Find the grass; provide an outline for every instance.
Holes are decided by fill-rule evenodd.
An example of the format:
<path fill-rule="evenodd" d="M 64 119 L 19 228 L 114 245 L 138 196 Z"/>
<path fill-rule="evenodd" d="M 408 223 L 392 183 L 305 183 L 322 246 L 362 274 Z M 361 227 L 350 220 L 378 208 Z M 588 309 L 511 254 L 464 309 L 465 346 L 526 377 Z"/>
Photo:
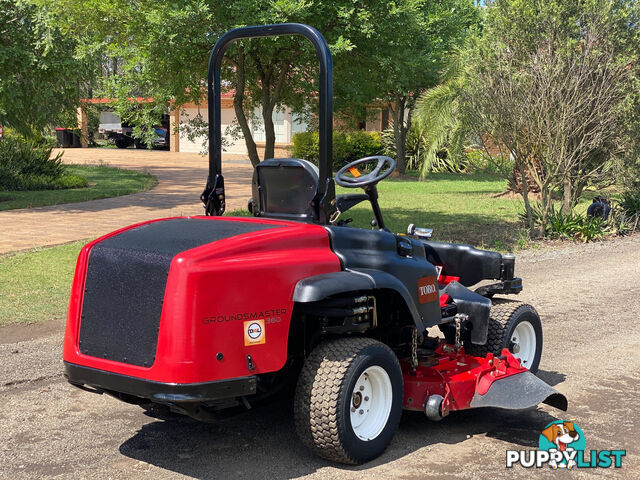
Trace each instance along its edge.
<path fill-rule="evenodd" d="M 0 191 L 0 211 L 21 208 L 27 208 L 85 201 L 130 194 L 152 189 L 157 183 L 157 179 L 150 174 L 129 170 L 104 166 L 90 166 L 68 165 L 67 173 L 81 176 L 87 179 L 89 186 L 84 188 L 57 190 L 23 191 Z"/>
<path fill-rule="evenodd" d="M 502 251 L 516 251 L 530 246 L 530 241 L 518 216 L 524 209 L 524 203 L 519 195 L 501 195 L 507 188 L 507 181 L 498 174 L 490 173 L 459 174 L 445 173 L 431 173 L 426 181 L 418 181 L 417 175 L 410 174 L 402 178 L 388 178 L 378 184 L 379 200 L 386 227 L 393 232 L 405 233 L 410 222 L 421 227 L 434 229 L 433 240 L 470 244 L 477 247 Z M 341 220 L 354 219 L 349 225 L 362 228 L 371 228 L 370 223 L 374 215 L 368 201 L 362 203 L 339 216 Z M 584 212 L 596 193 L 586 192 L 576 211 Z M 362 193 L 361 188 L 351 189 L 336 187 L 337 194 L 352 193 Z M 228 215 L 248 215 L 248 211 L 236 210 Z"/>
<path fill-rule="evenodd" d="M 417 181 L 411 178 L 403 179 L 389 179 L 378 184 L 379 201 L 385 222 L 387 228 L 394 232 L 406 232 L 408 224 L 434 229 L 433 240 L 468 243 L 480 247 L 495 248 L 503 250 L 516 248 L 521 237 L 520 233 L 521 227 L 517 216 L 523 207 L 523 203 L 519 198 L 495 197 L 506 189 L 506 181 L 498 175 L 490 174 L 430 174 L 426 181 Z M 369 204 L 364 202 L 343 214 L 340 218 L 353 218 L 351 225 L 369 229 L 373 215 Z M 356 189 L 347 189 L 339 188 L 338 193 L 355 193 Z"/>
<path fill-rule="evenodd" d="M 65 317 L 77 257 L 81 247 L 88 241 L 80 241 L 51 248 L 43 248 L 25 252 L 0 256 L 0 325 L 11 323 L 31 323 Z"/>

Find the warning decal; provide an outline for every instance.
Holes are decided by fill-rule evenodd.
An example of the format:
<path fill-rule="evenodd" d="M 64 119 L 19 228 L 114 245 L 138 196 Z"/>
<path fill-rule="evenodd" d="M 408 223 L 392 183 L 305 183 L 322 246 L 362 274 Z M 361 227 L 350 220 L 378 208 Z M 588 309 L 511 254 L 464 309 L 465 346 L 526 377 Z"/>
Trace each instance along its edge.
<path fill-rule="evenodd" d="M 265 326 L 264 319 L 257 319 L 259 320 L 244 321 L 244 342 L 245 346 L 264 344 L 266 339 L 265 334 Z"/>

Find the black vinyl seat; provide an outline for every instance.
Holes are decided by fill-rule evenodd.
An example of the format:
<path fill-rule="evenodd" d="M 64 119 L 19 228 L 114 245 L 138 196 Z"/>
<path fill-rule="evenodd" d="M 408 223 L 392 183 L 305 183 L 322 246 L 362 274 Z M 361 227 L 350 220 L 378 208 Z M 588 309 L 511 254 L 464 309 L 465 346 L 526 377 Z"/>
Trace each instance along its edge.
<path fill-rule="evenodd" d="M 311 203 L 317 191 L 319 178 L 318 168 L 308 161 L 294 158 L 268 159 L 258 164 L 254 170 L 252 186 L 252 211 L 255 216 L 292 220 L 311 221 L 317 221 Z"/>
<path fill-rule="evenodd" d="M 456 276 L 460 277 L 459 283 L 465 286 L 471 286 L 485 279 L 501 279 L 502 257 L 501 253 L 477 249 L 469 245 L 437 242 L 433 241 L 423 241 L 427 261 L 435 265 L 442 266 L 442 275 Z"/>

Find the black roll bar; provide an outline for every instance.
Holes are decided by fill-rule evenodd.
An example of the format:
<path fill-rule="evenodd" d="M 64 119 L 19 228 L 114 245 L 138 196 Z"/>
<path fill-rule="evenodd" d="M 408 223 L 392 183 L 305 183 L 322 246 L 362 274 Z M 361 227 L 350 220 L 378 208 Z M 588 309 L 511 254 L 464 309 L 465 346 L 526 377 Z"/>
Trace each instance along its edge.
<path fill-rule="evenodd" d="M 332 135 L 333 125 L 332 60 L 328 44 L 320 32 L 311 26 L 297 23 L 285 23 L 272 25 L 240 27 L 227 32 L 218 39 L 211 52 L 208 69 L 208 113 L 209 135 L 209 175 L 206 188 L 201 196 L 207 215 L 221 215 L 225 208 L 224 180 L 221 169 L 222 145 L 221 118 L 221 66 L 224 53 L 231 44 L 239 39 L 283 35 L 300 35 L 306 37 L 315 48 L 320 67 L 319 77 L 319 186 L 312 203 L 317 220 L 321 223 L 329 223 L 330 217 L 335 210 L 335 189 L 332 176 Z"/>

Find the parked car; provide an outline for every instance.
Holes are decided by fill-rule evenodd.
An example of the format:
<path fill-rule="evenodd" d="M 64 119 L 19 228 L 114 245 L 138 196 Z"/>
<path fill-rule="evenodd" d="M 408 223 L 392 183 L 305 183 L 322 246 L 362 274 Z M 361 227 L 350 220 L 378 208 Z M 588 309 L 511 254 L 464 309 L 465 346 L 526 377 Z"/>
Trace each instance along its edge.
<path fill-rule="evenodd" d="M 141 140 L 134 137 L 133 132 L 133 126 L 125 122 L 122 122 L 119 116 L 109 111 L 105 111 L 100 113 L 99 133 L 104 135 L 119 148 L 127 148 L 133 146 L 140 149 L 147 148 L 147 144 Z M 153 141 L 153 148 L 169 148 L 169 129 L 162 125 L 155 127 L 156 136 Z M 168 116 L 164 116 L 161 123 L 168 125 Z"/>

